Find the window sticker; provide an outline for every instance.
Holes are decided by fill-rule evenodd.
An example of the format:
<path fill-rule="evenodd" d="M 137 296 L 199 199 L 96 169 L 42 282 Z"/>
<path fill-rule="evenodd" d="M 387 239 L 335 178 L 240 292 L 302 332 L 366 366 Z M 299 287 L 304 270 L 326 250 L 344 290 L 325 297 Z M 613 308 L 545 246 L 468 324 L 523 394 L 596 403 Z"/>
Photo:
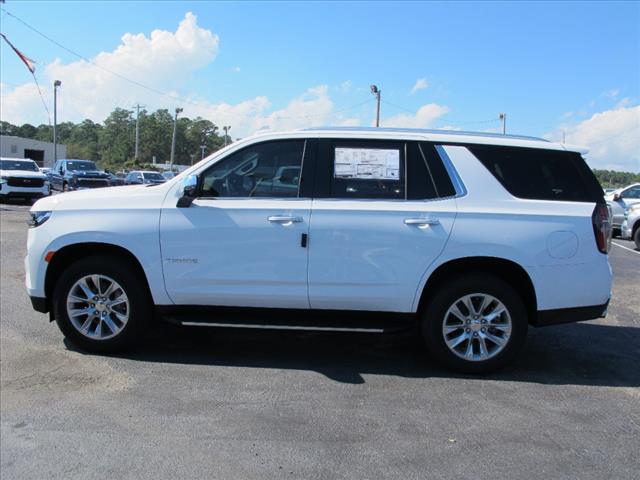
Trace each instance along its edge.
<path fill-rule="evenodd" d="M 400 172 L 400 149 L 395 149 L 350 148 L 335 148 L 334 178 L 349 178 L 379 180 L 398 180 Z"/>

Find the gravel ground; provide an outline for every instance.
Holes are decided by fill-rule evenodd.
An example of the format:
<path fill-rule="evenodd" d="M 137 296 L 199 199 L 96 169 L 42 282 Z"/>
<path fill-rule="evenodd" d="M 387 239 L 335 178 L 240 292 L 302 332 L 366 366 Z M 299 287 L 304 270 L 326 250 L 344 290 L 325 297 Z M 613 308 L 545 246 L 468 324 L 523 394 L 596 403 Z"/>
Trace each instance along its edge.
<path fill-rule="evenodd" d="M 135 354 L 114 357 L 86 355 L 73 349 L 47 317 L 32 310 L 23 286 L 27 206 L 0 205 L 1 230 L 0 283 L 0 476 L 4 479 L 132 478 L 139 479 L 390 478 L 524 478 L 637 479 L 640 465 L 640 256 L 631 243 L 616 239 L 610 256 L 615 275 L 613 298 L 607 319 L 531 330 L 523 353 L 514 365 L 495 375 L 474 378 L 451 374 L 431 362 L 411 335 L 312 333 L 159 327 Z"/>

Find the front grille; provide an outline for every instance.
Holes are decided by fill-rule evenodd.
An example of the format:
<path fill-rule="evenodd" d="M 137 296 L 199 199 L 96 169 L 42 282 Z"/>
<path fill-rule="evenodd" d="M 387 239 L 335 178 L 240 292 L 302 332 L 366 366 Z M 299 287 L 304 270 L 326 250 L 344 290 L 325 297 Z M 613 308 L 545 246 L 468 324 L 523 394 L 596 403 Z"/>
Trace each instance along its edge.
<path fill-rule="evenodd" d="M 109 182 L 105 179 L 85 179 L 79 178 L 77 183 L 79 187 L 86 188 L 96 188 L 109 186 Z"/>
<path fill-rule="evenodd" d="M 7 180 L 7 185 L 14 187 L 35 188 L 39 188 L 43 187 L 44 183 L 43 179 L 32 178 L 16 177 L 9 177 Z"/>

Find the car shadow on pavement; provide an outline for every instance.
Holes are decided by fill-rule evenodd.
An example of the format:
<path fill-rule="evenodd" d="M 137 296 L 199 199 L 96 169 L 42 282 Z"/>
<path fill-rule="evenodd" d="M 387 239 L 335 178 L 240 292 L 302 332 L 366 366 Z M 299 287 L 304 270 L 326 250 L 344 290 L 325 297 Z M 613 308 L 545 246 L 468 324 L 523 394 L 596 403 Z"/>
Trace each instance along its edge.
<path fill-rule="evenodd" d="M 480 378 L 488 380 L 504 380 L 545 384 L 632 387 L 640 387 L 640 370 L 637 365 L 640 354 L 640 328 L 581 323 L 530 330 L 524 350 L 512 365 L 496 373 L 480 377 L 452 373 L 429 359 L 419 338 L 411 332 L 388 334 L 340 333 L 189 327 L 180 327 L 161 323 L 134 352 L 114 356 L 142 362 L 152 362 L 316 371 L 338 382 L 350 384 L 365 384 L 364 375 L 387 375 L 414 378 Z M 77 350 L 67 340 L 68 349 Z"/>

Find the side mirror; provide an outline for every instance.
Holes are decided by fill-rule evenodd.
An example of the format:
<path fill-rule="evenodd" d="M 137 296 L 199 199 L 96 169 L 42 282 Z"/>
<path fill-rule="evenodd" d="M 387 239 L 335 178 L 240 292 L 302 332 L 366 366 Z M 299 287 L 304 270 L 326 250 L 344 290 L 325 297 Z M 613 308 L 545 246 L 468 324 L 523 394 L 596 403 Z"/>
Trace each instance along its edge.
<path fill-rule="evenodd" d="M 622 195 L 619 193 L 615 193 L 613 197 L 614 202 L 615 201 L 619 201 L 618 200 L 622 199 Z"/>
<path fill-rule="evenodd" d="M 197 175 L 192 174 L 186 177 L 183 182 L 182 187 L 182 195 L 179 199 L 176 206 L 179 208 L 186 208 L 190 207 L 193 201 L 197 197 L 199 179 Z"/>

